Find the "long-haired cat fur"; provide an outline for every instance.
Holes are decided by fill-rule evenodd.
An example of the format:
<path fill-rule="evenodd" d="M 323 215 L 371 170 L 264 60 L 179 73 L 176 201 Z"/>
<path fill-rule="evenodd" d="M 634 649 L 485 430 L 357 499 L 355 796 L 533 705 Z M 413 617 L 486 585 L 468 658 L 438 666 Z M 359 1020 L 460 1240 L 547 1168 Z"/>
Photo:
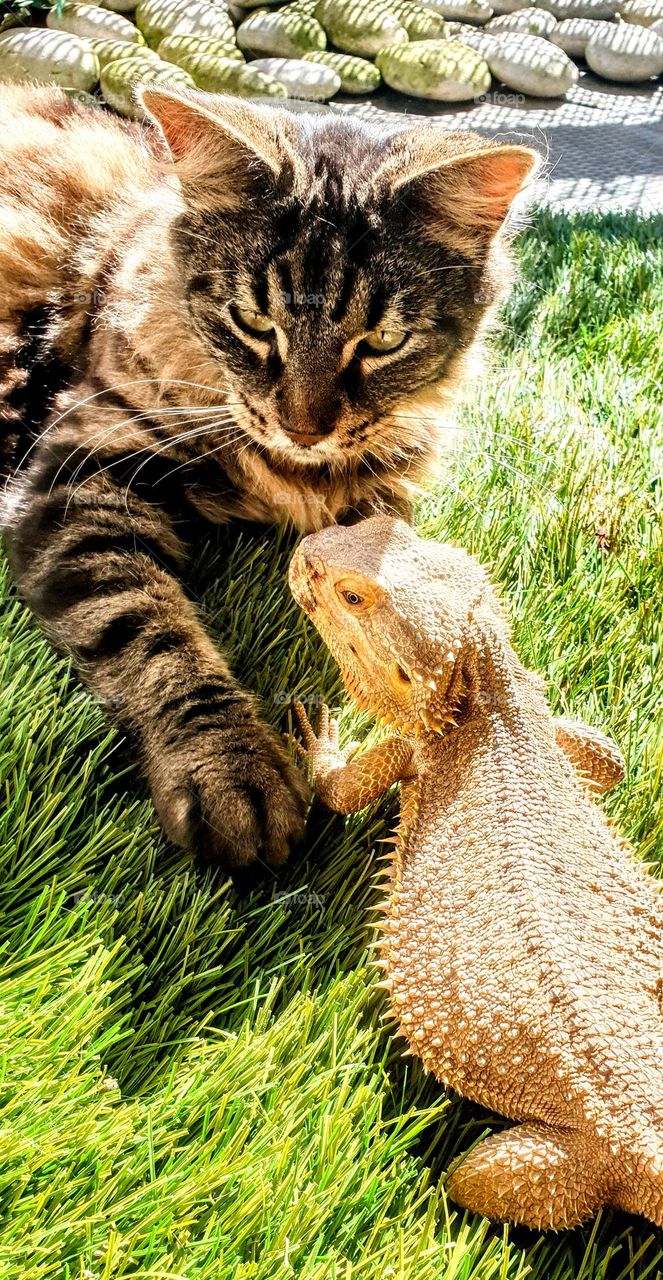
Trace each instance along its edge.
<path fill-rule="evenodd" d="M 289 520 L 302 531 L 380 510 L 405 512 L 413 485 L 424 484 L 440 453 L 444 418 L 510 278 L 505 220 L 512 202 L 536 167 L 536 153 L 427 125 L 385 129 L 342 113 L 309 114 L 212 95 L 143 89 L 148 125 L 129 124 L 101 110 L 87 109 L 54 89 L 0 85 L 0 451 L 5 467 L 4 535 L 17 588 L 58 647 L 72 655 L 81 675 L 135 735 L 154 802 L 168 836 L 229 868 L 260 859 L 279 864 L 301 832 L 307 793 L 300 775 L 209 637 L 180 584 L 202 522 Z"/>

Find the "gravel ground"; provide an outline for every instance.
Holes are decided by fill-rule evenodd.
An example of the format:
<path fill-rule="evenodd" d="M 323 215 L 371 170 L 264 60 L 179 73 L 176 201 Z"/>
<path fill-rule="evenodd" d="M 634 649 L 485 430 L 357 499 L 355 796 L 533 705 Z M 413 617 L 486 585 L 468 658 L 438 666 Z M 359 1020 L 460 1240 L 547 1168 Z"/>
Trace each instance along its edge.
<path fill-rule="evenodd" d="M 546 175 L 541 185 L 540 201 L 556 209 L 633 210 L 648 213 L 663 211 L 663 84 L 659 81 L 640 86 L 608 84 L 585 71 L 565 100 L 527 98 L 501 87 L 476 104 L 447 105 L 388 93 L 374 95 L 357 109 L 370 113 L 377 110 L 435 117 L 442 128 L 470 128 L 490 136 L 530 142 L 547 155 Z"/>

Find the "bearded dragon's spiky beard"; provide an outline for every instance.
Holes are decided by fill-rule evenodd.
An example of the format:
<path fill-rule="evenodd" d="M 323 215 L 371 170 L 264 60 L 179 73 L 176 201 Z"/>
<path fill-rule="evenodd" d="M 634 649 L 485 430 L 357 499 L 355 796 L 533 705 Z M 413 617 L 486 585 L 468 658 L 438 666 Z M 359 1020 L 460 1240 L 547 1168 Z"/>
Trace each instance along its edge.
<path fill-rule="evenodd" d="M 409 681 L 413 691 L 418 688 L 431 691 L 426 705 L 422 705 L 416 696 L 411 697 L 408 709 L 398 707 L 395 699 L 388 691 L 388 678 L 385 674 L 383 687 L 376 690 L 371 684 L 369 693 L 358 663 L 350 665 L 345 652 L 340 652 L 335 648 L 334 655 L 340 668 L 345 688 L 354 702 L 361 710 L 370 712 L 380 724 L 394 731 L 419 736 L 423 733 L 444 734 L 449 726 L 456 726 L 462 685 L 456 670 L 455 655 L 449 655 L 454 661 L 436 670 L 436 676 L 444 678 L 443 688 L 439 689 L 437 679 L 410 668 L 394 654 L 394 663 Z"/>

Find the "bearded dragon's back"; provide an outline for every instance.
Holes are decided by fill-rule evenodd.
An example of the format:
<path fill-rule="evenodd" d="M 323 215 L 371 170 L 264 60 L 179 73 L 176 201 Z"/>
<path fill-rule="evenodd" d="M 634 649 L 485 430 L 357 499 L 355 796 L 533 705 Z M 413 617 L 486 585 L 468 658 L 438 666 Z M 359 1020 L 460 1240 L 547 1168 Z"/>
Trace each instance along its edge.
<path fill-rule="evenodd" d="M 493 755 L 468 742 L 473 730 L 467 725 L 439 754 L 437 775 L 419 792 L 416 817 L 406 821 L 408 847 L 434 850 L 434 873 L 425 855 L 403 857 L 388 938 L 396 995 L 407 994 L 408 1037 L 429 1068 L 465 1094 L 516 1119 L 535 1117 L 550 1124 L 553 1114 L 566 1133 L 585 1133 L 578 1141 L 577 1168 L 596 1155 L 595 1181 L 608 1201 L 663 1223 L 663 1019 L 662 1006 L 663 904 L 658 886 L 606 820 L 564 760 L 558 760 L 542 729 L 538 752 L 519 759 L 510 774 L 508 792 L 497 791 Z M 445 854 L 454 831 L 462 833 L 464 858 Z M 428 940 L 428 956 L 411 940 L 424 934 Z M 476 795 L 490 798 L 479 806 Z"/>

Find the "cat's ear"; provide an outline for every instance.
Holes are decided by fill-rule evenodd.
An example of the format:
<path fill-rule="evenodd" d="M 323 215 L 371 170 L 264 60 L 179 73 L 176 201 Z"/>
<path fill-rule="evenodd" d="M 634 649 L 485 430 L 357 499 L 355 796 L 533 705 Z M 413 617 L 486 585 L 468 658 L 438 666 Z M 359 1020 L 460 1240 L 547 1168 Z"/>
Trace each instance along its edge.
<path fill-rule="evenodd" d="M 240 207 L 249 187 L 270 175 L 275 176 L 281 172 L 283 160 L 275 113 L 237 98 L 215 96 L 190 90 L 172 90 L 147 84 L 138 91 L 139 99 L 148 116 L 159 126 L 174 164 L 176 176 L 185 188 L 203 195 L 213 190 L 227 207 Z"/>
<path fill-rule="evenodd" d="M 531 182 L 540 166 L 541 158 L 535 150 L 519 145 L 499 145 L 483 143 L 475 137 L 446 136 L 441 130 L 423 130 L 410 134 L 399 156 L 393 154 L 389 162 L 389 176 L 392 190 L 405 200 L 410 200 L 433 238 L 445 240 L 461 252 L 470 254 L 484 246 L 500 230 L 517 195 Z"/>

